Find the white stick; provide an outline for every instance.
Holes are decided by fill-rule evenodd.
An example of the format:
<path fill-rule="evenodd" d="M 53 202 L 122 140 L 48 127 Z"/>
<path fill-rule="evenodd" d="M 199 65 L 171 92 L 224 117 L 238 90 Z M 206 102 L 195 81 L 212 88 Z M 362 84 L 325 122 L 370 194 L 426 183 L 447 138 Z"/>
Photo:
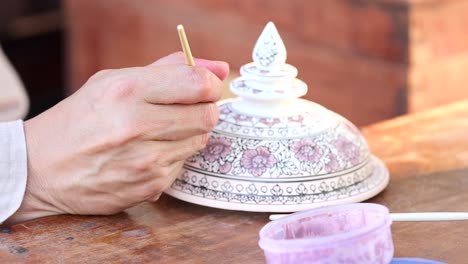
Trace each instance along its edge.
<path fill-rule="evenodd" d="M 468 220 L 468 212 L 420 212 L 418 213 L 391 213 L 390 215 L 393 221 L 451 221 L 464 220 Z M 288 215 L 289 214 L 273 214 L 268 218 L 273 221 L 279 219 Z"/>
<path fill-rule="evenodd" d="M 420 212 L 418 213 L 392 213 L 390 214 L 393 221 L 451 221 L 464 220 L 468 220 L 468 213 L 464 212 Z"/>

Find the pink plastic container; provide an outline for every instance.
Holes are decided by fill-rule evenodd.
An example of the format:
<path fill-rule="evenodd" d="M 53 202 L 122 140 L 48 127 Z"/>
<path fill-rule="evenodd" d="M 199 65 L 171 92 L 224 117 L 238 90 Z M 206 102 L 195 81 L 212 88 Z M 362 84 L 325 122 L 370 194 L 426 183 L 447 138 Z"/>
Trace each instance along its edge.
<path fill-rule="evenodd" d="M 269 223 L 261 229 L 259 245 L 264 251 L 267 263 L 344 263 L 351 264 L 380 263 L 385 264 L 391 262 L 394 250 L 390 227 L 392 221 L 387 208 L 381 205 L 368 203 L 359 203 L 325 207 L 296 213 Z"/>

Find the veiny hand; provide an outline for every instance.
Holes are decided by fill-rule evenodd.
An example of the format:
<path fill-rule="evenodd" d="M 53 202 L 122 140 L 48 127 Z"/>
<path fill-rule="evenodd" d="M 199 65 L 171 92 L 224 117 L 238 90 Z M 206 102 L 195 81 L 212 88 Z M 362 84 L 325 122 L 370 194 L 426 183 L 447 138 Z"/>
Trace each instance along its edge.
<path fill-rule="evenodd" d="M 146 200 L 155 201 L 180 173 L 184 160 L 205 146 L 210 131 L 218 121 L 218 109 L 214 102 L 220 99 L 222 91 L 222 81 L 229 72 L 227 63 L 197 59 L 195 67 L 185 66 L 182 53 L 176 53 L 147 66 L 114 70 L 105 70 L 97 73 L 77 92 L 49 110 L 25 123 L 28 158 L 28 181 L 24 200 L 19 210 L 8 221 L 17 222 L 54 214 L 114 214 Z"/>

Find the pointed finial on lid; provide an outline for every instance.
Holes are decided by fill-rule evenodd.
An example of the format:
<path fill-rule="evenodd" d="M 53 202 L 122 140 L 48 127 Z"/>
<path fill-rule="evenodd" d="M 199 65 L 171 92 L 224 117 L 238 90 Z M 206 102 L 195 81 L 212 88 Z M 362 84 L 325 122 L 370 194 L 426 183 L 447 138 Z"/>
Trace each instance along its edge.
<path fill-rule="evenodd" d="M 287 52 L 284 44 L 273 22 L 268 22 L 260 36 L 257 41 L 253 50 L 253 60 L 256 66 L 261 69 L 265 69 L 282 67 L 285 64 L 287 56 Z"/>

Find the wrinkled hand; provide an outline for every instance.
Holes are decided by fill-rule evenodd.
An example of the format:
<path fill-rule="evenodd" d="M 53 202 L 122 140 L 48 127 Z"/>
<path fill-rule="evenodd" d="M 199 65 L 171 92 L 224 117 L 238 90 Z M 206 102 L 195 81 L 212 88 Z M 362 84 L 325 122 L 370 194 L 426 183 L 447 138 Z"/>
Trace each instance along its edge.
<path fill-rule="evenodd" d="M 220 99 L 222 91 L 222 81 L 229 71 L 227 63 L 196 59 L 197 67 L 185 66 L 182 53 L 176 53 L 145 67 L 101 71 L 91 77 L 85 85 L 74 94 L 49 110 L 25 123 L 28 158 L 28 181 L 24 200 L 20 208 L 8 221 L 15 222 L 56 214 L 114 214 L 146 200 L 154 201 L 170 185 L 180 172 L 184 160 L 205 146 L 210 131 L 218 121 L 218 109 L 214 102 Z"/>

